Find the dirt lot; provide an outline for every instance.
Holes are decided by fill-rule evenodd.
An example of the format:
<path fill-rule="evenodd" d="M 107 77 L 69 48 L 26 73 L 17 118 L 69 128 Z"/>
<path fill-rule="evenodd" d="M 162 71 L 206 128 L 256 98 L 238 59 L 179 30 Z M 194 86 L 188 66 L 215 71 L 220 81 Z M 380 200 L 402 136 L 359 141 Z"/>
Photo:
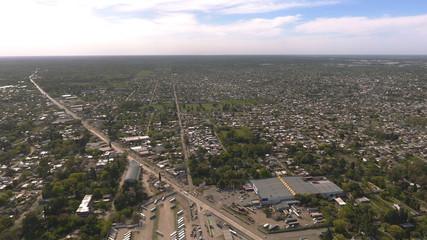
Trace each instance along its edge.
<path fill-rule="evenodd" d="M 135 234 L 133 240 L 139 240 L 156 239 L 163 240 L 170 239 L 170 234 L 177 230 L 177 219 L 182 216 L 185 221 L 187 239 L 190 235 L 190 232 L 192 228 L 192 223 L 191 218 L 190 207 L 187 200 L 182 197 L 178 194 L 175 194 L 163 200 L 159 200 L 155 206 L 154 203 L 146 207 L 148 209 L 141 212 L 146 215 L 146 220 L 142 220 L 142 227 L 137 228 L 133 229 L 136 231 L 140 231 L 140 234 Z M 161 232 L 163 236 L 156 234 L 153 237 L 153 229 Z M 123 239 L 123 234 L 127 231 L 119 232 L 119 237 L 116 239 Z M 178 217 L 176 213 L 181 210 L 185 212 Z M 154 207 L 156 206 L 156 211 L 151 213 L 150 209 Z M 174 198 L 177 200 L 174 203 L 170 203 L 170 199 Z M 151 216 L 155 215 L 157 212 L 156 218 L 150 220 Z M 171 209 L 172 205 L 176 205 L 175 209 Z M 156 224 L 157 222 L 157 229 L 154 228 Z"/>
<path fill-rule="evenodd" d="M 159 234 L 156 239 L 170 239 L 170 234 L 176 230 L 175 223 L 176 225 L 176 211 L 177 210 L 169 208 L 174 205 L 176 204 L 174 203 L 170 204 L 169 200 L 174 197 L 176 197 L 177 196 L 172 196 L 167 199 L 166 199 L 160 204 L 158 204 L 159 212 L 159 221 L 158 230 L 163 233 L 164 236 L 162 238 Z"/>
<path fill-rule="evenodd" d="M 147 196 L 152 196 L 154 194 L 151 189 L 151 186 L 150 188 L 148 181 L 147 183 L 148 177 L 149 176 L 147 171 L 145 170 L 143 170 L 142 178 L 142 182 L 144 191 L 145 192 L 149 195 Z"/>

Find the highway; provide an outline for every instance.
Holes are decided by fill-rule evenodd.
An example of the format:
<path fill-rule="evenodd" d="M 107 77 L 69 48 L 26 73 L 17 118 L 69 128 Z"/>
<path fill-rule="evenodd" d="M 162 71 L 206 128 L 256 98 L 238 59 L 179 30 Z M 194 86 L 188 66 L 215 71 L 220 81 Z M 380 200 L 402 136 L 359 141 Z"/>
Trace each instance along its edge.
<path fill-rule="evenodd" d="M 196 197 L 190 194 L 186 194 L 185 197 L 192 201 L 198 206 L 200 210 L 213 212 L 212 213 L 227 222 L 231 225 L 236 229 L 244 233 L 249 237 L 256 240 L 261 240 L 263 239 L 242 225 L 226 216 L 209 205 L 203 202 Z M 34 80 L 37 72 L 28 77 L 33 85 L 46 97 L 54 104 L 63 110 L 75 119 L 81 120 L 83 126 L 106 143 L 110 142 L 109 138 L 99 131 L 93 127 L 88 123 L 76 114 L 71 111 L 66 107 L 47 94 Z M 128 153 L 128 160 L 136 160 L 141 163 L 142 162 L 146 163 L 140 158 L 132 153 L 130 150 L 124 149 L 115 143 L 111 143 L 112 148 L 119 153 Z M 168 180 L 164 179 L 163 180 L 169 183 L 171 187 L 172 187 L 178 191 L 184 191 L 185 189 L 173 180 L 169 178 Z M 154 170 L 151 168 L 145 167 L 146 170 L 156 175 L 161 171 L 156 168 Z M 174 94 L 178 112 L 178 117 L 179 115 L 179 108 L 178 101 L 176 95 L 175 86 L 173 85 Z M 183 131 L 180 119 L 179 117 L 179 121 L 181 129 L 181 140 L 183 141 Z M 183 147 L 186 145 L 182 142 Z M 251 229 L 257 231 L 256 228 Z"/>

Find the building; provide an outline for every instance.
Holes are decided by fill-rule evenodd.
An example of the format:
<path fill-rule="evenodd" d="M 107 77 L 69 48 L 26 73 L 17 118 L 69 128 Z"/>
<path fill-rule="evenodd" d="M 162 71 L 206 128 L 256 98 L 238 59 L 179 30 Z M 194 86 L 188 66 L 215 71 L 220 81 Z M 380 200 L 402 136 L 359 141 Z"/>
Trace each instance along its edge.
<path fill-rule="evenodd" d="M 131 151 L 132 151 L 142 157 L 144 157 L 152 155 L 150 151 L 149 151 L 147 147 L 140 146 L 130 147 Z"/>
<path fill-rule="evenodd" d="M 129 163 L 129 166 L 127 172 L 125 176 L 125 180 L 124 181 L 128 183 L 136 183 L 139 179 L 141 172 L 141 167 L 139 163 L 133 160 Z"/>
<path fill-rule="evenodd" d="M 365 203 L 370 203 L 370 200 L 366 197 L 360 197 L 362 198 L 358 198 L 357 197 L 356 202 L 360 204 Z"/>
<path fill-rule="evenodd" d="M 283 201 L 295 200 L 295 194 L 310 194 L 319 195 L 325 198 L 327 198 L 343 194 L 343 190 L 335 184 L 323 177 L 303 177 L 299 176 L 283 177 L 278 176 L 277 178 L 272 178 L 255 180 L 251 180 L 250 182 L 263 205 L 277 204 Z"/>
<path fill-rule="evenodd" d="M 311 194 L 320 195 L 324 198 L 328 198 L 330 197 L 340 195 L 344 191 L 335 184 L 324 177 L 304 177 L 296 176 L 294 177 L 284 177 L 283 180 L 289 187 L 295 194 Z"/>
<path fill-rule="evenodd" d="M 181 164 L 177 164 L 174 170 L 174 171 L 178 173 L 179 172 L 185 172 L 186 170 L 186 168 Z"/>
<path fill-rule="evenodd" d="M 91 206 L 90 208 L 90 204 L 92 200 L 92 195 L 86 195 L 83 199 L 81 203 L 76 211 L 76 214 L 79 216 L 87 216 L 92 213 L 93 213 L 93 210 Z"/>
<path fill-rule="evenodd" d="M 278 178 L 267 178 L 269 179 L 250 180 L 255 193 L 257 194 L 260 200 L 263 205 L 268 204 L 275 204 L 279 203 L 283 201 L 291 200 L 295 199 L 294 195 L 290 192 Z"/>
<path fill-rule="evenodd" d="M 346 202 L 339 197 L 334 199 L 340 206 L 345 206 L 346 204 Z"/>
<path fill-rule="evenodd" d="M 124 136 L 123 141 L 127 143 L 131 142 L 144 141 L 148 141 L 150 139 L 149 136 L 133 136 L 129 137 L 125 137 Z"/>

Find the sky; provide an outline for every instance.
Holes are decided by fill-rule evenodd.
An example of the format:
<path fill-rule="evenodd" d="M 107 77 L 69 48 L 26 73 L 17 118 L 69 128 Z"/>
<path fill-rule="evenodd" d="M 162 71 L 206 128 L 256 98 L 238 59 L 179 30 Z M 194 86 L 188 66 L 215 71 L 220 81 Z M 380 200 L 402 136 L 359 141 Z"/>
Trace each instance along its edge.
<path fill-rule="evenodd" d="M 48 56 L 81 55 L 204 55 L 313 54 L 352 54 L 427 55 L 427 0 L 0 0 L 0 56 Z"/>

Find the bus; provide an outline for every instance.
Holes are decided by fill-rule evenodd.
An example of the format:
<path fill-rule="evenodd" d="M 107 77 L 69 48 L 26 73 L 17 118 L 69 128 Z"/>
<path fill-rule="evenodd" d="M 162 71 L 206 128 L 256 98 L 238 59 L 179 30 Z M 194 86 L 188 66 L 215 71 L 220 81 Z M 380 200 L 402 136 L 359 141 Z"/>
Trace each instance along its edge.
<path fill-rule="evenodd" d="M 288 219 L 284 221 L 286 222 L 285 223 L 297 222 L 297 219 Z"/>

